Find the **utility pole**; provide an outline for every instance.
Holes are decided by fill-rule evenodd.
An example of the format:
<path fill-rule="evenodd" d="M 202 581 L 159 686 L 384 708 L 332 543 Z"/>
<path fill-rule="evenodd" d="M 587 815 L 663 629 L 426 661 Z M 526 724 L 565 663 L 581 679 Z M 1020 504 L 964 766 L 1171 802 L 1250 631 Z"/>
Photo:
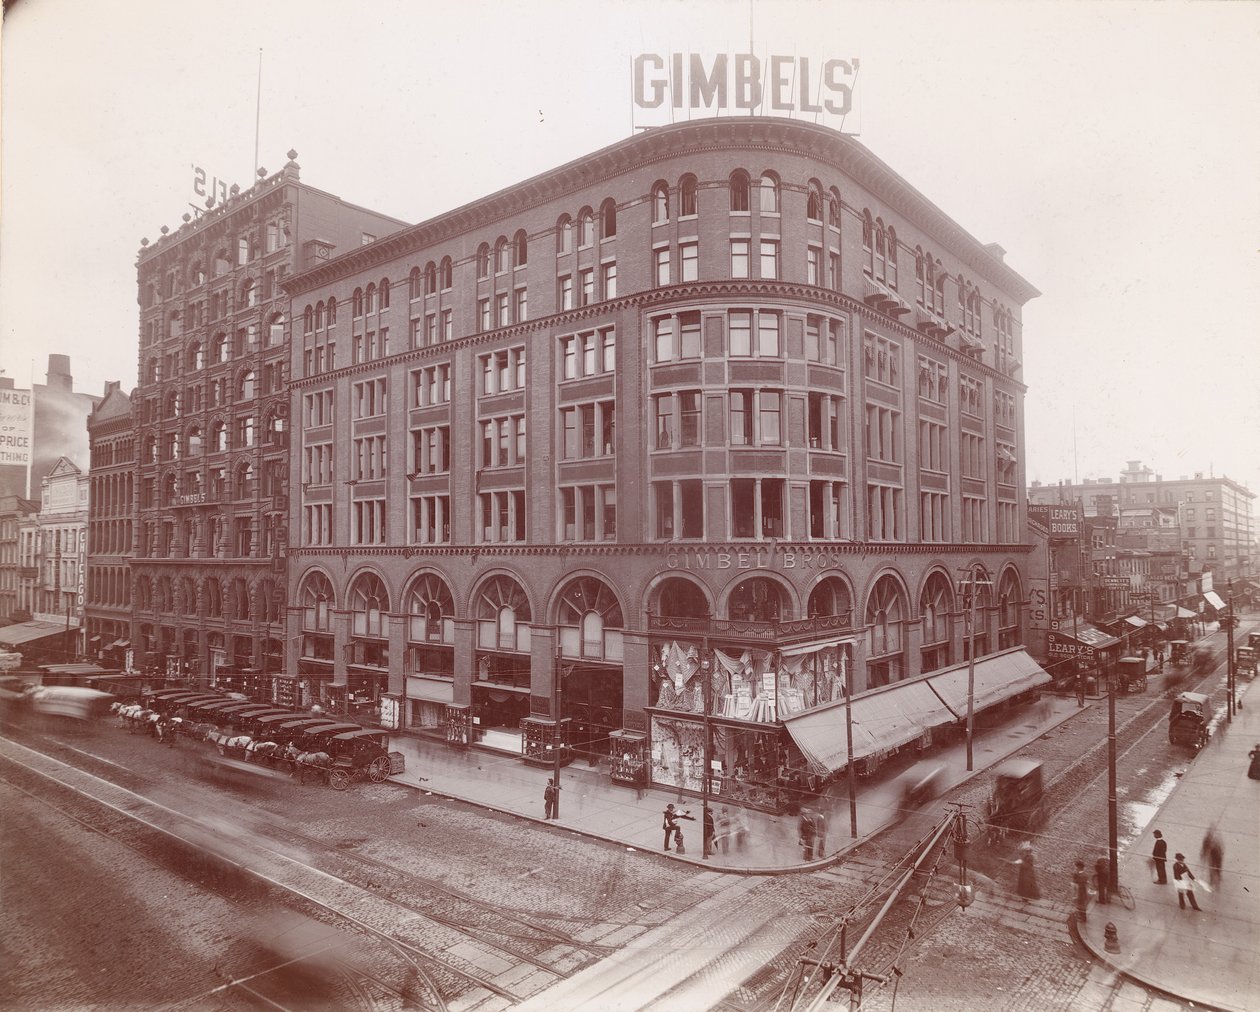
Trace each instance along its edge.
<path fill-rule="evenodd" d="M 977 572 L 983 575 L 983 567 L 978 563 L 974 563 L 966 568 L 967 577 L 965 581 L 960 581 L 960 586 L 965 584 L 969 598 L 968 623 L 968 677 L 966 735 L 966 771 L 973 771 L 974 701 L 975 659 L 975 629 L 977 585 L 991 586 L 991 581 L 977 578 Z"/>
<path fill-rule="evenodd" d="M 702 787 L 702 857 L 706 859 L 710 857 L 710 840 L 707 828 L 710 823 L 709 808 L 710 804 L 711 734 L 710 720 L 711 704 L 711 666 L 709 643 L 707 632 L 702 641 L 702 653 L 700 661 L 701 675 L 703 680 L 702 689 L 703 712 Z"/>
<path fill-rule="evenodd" d="M 1233 631 L 1236 620 L 1235 616 L 1233 596 L 1233 580 L 1229 579 L 1227 586 L 1228 602 L 1227 623 L 1227 693 L 1228 697 L 1227 716 L 1227 722 L 1232 723 L 1235 707 L 1236 671 L 1234 653 L 1234 638 Z"/>
<path fill-rule="evenodd" d="M 552 711 L 553 723 L 553 740 L 552 744 L 553 762 L 552 783 L 555 795 L 553 814 L 557 820 L 560 816 L 561 785 L 560 781 L 561 759 L 561 723 L 560 719 L 562 664 L 562 646 L 560 638 L 560 627 L 556 625 L 555 658 L 553 677 Z"/>
<path fill-rule="evenodd" d="M 858 837 L 858 829 L 855 782 L 853 746 L 852 703 L 852 676 L 853 662 L 856 658 L 856 640 L 853 660 L 845 661 L 845 707 L 847 752 L 846 777 L 850 811 L 851 837 L 855 839 Z"/>
<path fill-rule="evenodd" d="M 1118 886 L 1118 812 L 1116 754 L 1116 687 L 1119 659 L 1113 661 L 1108 682 L 1108 815 L 1109 869 L 1110 888 L 1114 892 Z"/>

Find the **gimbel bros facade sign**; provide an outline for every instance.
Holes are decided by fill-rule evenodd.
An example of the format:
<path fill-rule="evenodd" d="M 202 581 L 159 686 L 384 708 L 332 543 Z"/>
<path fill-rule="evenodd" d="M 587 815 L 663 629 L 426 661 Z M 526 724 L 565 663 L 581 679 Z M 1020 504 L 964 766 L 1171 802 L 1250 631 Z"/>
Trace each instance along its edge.
<path fill-rule="evenodd" d="M 859 65 L 858 59 L 820 59 L 806 56 L 762 55 L 750 53 L 639 53 L 632 58 L 634 126 L 639 127 L 658 126 L 696 116 L 715 115 L 771 115 L 807 119 L 840 129 L 846 115 L 854 109 L 854 87 Z"/>

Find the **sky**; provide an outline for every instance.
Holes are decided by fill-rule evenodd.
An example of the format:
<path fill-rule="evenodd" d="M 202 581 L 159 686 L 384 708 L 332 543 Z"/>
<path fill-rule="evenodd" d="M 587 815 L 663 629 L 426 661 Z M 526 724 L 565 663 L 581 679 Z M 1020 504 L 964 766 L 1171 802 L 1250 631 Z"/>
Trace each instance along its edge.
<path fill-rule="evenodd" d="M 1260 494 L 1260 272 L 1257 261 L 1260 232 L 1260 3 L 990 2 L 623 0 L 511 3 L 368 0 L 223 0 L 195 5 L 174 0 L 20 0 L 10 4 L 0 34 L 0 368 L 20 386 L 43 382 L 48 353 L 70 354 L 77 389 L 99 394 L 109 379 L 135 385 L 138 320 L 135 261 L 141 239 L 178 227 L 193 195 L 193 167 L 247 187 L 257 163 L 274 173 L 296 148 L 304 182 L 414 223 L 620 140 L 632 133 L 630 63 L 636 52 L 728 53 L 753 52 L 861 60 L 849 131 L 977 239 L 1005 247 L 1007 262 L 1043 293 L 1023 309 L 1027 479 L 1048 482 L 1117 476 L 1128 460 L 1140 460 L 1162 476 L 1228 475 Z"/>

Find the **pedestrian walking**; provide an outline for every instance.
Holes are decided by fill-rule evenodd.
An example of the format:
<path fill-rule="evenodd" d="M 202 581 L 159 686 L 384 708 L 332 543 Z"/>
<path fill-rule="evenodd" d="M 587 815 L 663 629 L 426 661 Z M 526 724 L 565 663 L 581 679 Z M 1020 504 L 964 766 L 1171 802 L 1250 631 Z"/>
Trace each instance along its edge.
<path fill-rule="evenodd" d="M 1084 860 L 1077 860 L 1072 878 L 1075 892 L 1075 905 L 1078 918 L 1081 922 L 1087 921 L 1087 911 L 1089 899 L 1088 878 Z"/>
<path fill-rule="evenodd" d="M 1218 888 L 1220 884 L 1224 849 L 1223 842 L 1217 830 L 1215 822 L 1208 829 L 1202 842 L 1201 849 L 1201 861 L 1206 864 L 1209 870 L 1209 884 L 1212 889 Z"/>
<path fill-rule="evenodd" d="M 1183 854 L 1177 852 L 1172 869 L 1175 888 L 1178 896 L 1179 908 L 1185 909 L 1187 898 L 1191 907 L 1196 911 L 1202 910 L 1197 903 L 1194 890 L 1195 877 L 1186 864 Z"/>
<path fill-rule="evenodd" d="M 1164 664 L 1164 647 L 1162 642 L 1155 644 L 1154 653 L 1154 657 L 1158 670 L 1162 672 Z"/>
<path fill-rule="evenodd" d="M 703 814 L 703 855 L 707 857 L 714 852 L 714 840 L 716 833 L 716 827 L 714 815 L 711 808 L 705 807 Z"/>
<path fill-rule="evenodd" d="M 736 851 L 742 853 L 746 848 L 750 835 L 750 829 L 746 814 L 742 808 L 738 808 L 732 818 L 732 834 L 734 839 Z"/>
<path fill-rule="evenodd" d="M 1102 856 L 1096 859 L 1094 866 L 1095 886 L 1098 904 L 1109 904 L 1110 866 L 1108 856 Z"/>
<path fill-rule="evenodd" d="M 545 814 L 545 820 L 551 820 L 557 817 L 556 811 L 559 790 L 554 781 L 549 780 L 546 785 L 544 792 Z"/>
<path fill-rule="evenodd" d="M 1075 683 L 1075 689 L 1078 707 L 1083 707 L 1085 703 L 1086 686 L 1084 673 L 1077 672 Z"/>
<path fill-rule="evenodd" d="M 1025 840 L 1019 847 L 1019 859 L 1015 862 L 1018 866 L 1017 887 L 1017 894 L 1026 899 L 1040 899 L 1040 892 L 1036 879 L 1034 856 L 1031 842 Z"/>
<path fill-rule="evenodd" d="M 1260 780 L 1260 743 L 1258 743 L 1249 753 L 1250 762 L 1248 772 L 1248 778 L 1255 780 Z"/>
<path fill-rule="evenodd" d="M 811 861 L 814 855 L 815 833 L 815 825 L 812 814 L 808 809 L 801 809 L 798 825 L 798 834 L 804 860 Z"/>
<path fill-rule="evenodd" d="M 1161 831 L 1155 830 L 1153 834 L 1155 839 L 1152 854 L 1152 861 L 1156 875 L 1155 884 L 1167 884 L 1167 873 L 1166 869 L 1167 857 L 1167 842 L 1163 839 Z"/>
<path fill-rule="evenodd" d="M 723 854 L 728 854 L 732 828 L 732 822 L 728 807 L 722 806 L 716 820 L 716 834 L 715 839 Z"/>
<path fill-rule="evenodd" d="M 825 815 L 821 811 L 814 813 L 815 835 L 815 857 L 820 859 L 826 856 L 826 850 L 828 823 Z"/>

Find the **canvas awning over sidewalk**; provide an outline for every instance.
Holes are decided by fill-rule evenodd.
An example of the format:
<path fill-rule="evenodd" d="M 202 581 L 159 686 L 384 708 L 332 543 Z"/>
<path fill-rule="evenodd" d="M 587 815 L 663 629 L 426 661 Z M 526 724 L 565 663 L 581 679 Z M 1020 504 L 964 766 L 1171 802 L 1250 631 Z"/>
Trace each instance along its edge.
<path fill-rule="evenodd" d="M 975 663 L 973 695 L 973 711 L 980 711 L 1037 686 L 1050 683 L 1052 677 L 1022 648 L 1013 648 L 1001 653 L 980 658 Z M 968 692 L 968 664 L 962 664 L 930 674 L 927 678 L 928 683 L 945 704 L 961 718 L 966 715 Z"/>
<path fill-rule="evenodd" d="M 920 737 L 932 727 L 952 722 L 956 717 L 923 679 L 878 689 L 854 698 L 852 704 L 853 756 L 859 760 L 881 750 L 894 748 Z M 819 774 L 830 774 L 844 768 L 848 760 L 847 703 L 839 702 L 785 718 L 784 725 L 804 756 Z"/>
<path fill-rule="evenodd" d="M 37 620 L 11 625 L 0 629 L 0 646 L 11 647 L 66 633 L 66 626 L 62 624 Z"/>

